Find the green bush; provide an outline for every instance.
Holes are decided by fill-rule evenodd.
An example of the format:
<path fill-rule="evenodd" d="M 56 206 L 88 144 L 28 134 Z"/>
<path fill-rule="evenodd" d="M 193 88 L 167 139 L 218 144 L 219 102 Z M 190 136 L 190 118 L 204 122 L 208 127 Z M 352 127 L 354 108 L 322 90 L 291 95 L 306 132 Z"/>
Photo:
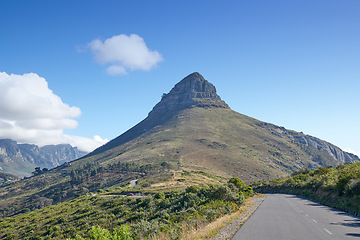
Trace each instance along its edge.
<path fill-rule="evenodd" d="M 133 233 L 130 231 L 130 227 L 127 225 L 123 225 L 118 228 L 115 228 L 111 234 L 107 229 L 104 229 L 99 226 L 93 226 L 91 230 L 88 231 L 88 237 L 86 238 L 82 238 L 81 236 L 77 236 L 73 239 L 78 240 L 88 239 L 91 240 L 130 240 L 134 239 L 132 237 Z"/>
<path fill-rule="evenodd" d="M 297 194 L 307 197 L 324 204 L 353 213 L 360 213 L 360 162 L 345 164 L 338 165 L 336 168 L 328 167 L 321 167 L 317 170 L 311 171 L 308 169 L 301 169 L 291 174 L 291 177 L 284 179 L 271 180 L 270 183 L 257 183 L 253 185 L 257 191 L 264 192 L 277 192 Z"/>

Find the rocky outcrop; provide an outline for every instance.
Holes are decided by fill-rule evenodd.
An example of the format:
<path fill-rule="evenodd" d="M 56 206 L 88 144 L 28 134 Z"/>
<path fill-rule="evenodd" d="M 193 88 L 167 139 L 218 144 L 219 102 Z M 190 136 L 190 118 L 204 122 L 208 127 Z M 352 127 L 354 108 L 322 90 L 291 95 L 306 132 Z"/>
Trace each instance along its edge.
<path fill-rule="evenodd" d="M 283 127 L 281 127 L 268 123 L 262 122 L 256 125 L 266 129 L 272 134 L 282 138 L 286 138 L 300 147 L 306 152 L 314 158 L 312 159 L 323 163 L 322 166 L 326 166 L 326 164 L 334 165 L 346 163 L 351 163 L 360 161 L 359 157 L 351 153 L 346 152 L 342 150 L 338 147 L 330 143 L 315 137 L 299 132 L 288 130 Z"/>
<path fill-rule="evenodd" d="M 31 144 L 17 144 L 17 142 L 7 139 L 0 139 L 0 171 L 12 173 L 18 176 L 26 176 L 31 174 L 35 167 L 48 168 L 48 169 L 53 168 L 60 165 L 64 163 L 81 157 L 85 155 L 86 153 L 78 150 L 77 148 L 72 146 L 68 144 L 50 145 L 45 146 L 41 147 Z"/>
<path fill-rule="evenodd" d="M 309 135 L 305 135 L 304 134 L 293 137 L 298 141 L 298 142 L 305 145 L 326 153 L 335 159 L 340 163 L 351 163 L 356 162 L 360 160 L 356 155 L 346 152 L 342 150 L 338 147 L 325 141 Z"/>
<path fill-rule="evenodd" d="M 169 93 L 163 95 L 161 100 L 153 109 L 149 114 L 150 115 L 176 112 L 190 107 L 209 107 L 226 108 L 230 107 L 217 95 L 215 86 L 206 80 L 205 81 L 204 77 L 200 74 L 196 72 L 189 75 L 175 85 Z"/>

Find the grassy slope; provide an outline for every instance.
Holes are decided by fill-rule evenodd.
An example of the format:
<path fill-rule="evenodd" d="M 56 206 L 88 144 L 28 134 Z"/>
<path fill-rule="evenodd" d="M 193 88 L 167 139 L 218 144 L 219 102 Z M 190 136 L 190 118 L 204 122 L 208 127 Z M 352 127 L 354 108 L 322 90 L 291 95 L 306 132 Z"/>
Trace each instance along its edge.
<path fill-rule="evenodd" d="M 145 163 L 168 161 L 179 169 L 201 170 L 218 175 L 228 176 L 230 175 L 240 177 L 249 183 L 258 179 L 269 179 L 283 176 L 298 168 L 311 165 L 318 166 L 304 150 L 294 143 L 291 131 L 281 130 L 286 133 L 286 137 L 280 137 L 274 134 L 274 131 L 280 131 L 277 126 L 269 124 L 264 128 L 261 121 L 242 115 L 229 109 L 215 108 L 189 108 L 166 120 L 159 121 L 159 125 L 153 124 L 153 120 L 145 120 L 126 133 L 125 138 L 129 139 L 133 131 L 135 138 L 124 144 L 117 146 L 115 144 L 124 142 L 121 136 L 112 143 L 113 148 L 73 163 L 78 165 L 88 161 L 98 161 L 104 164 L 113 163 L 119 161 L 131 161 Z M 146 129 L 146 133 L 140 134 L 141 129 Z"/>
<path fill-rule="evenodd" d="M 20 178 L 15 175 L 8 173 L 6 173 L 0 172 L 0 186 L 3 183 L 5 183 L 9 181 L 19 180 L 18 179 Z"/>

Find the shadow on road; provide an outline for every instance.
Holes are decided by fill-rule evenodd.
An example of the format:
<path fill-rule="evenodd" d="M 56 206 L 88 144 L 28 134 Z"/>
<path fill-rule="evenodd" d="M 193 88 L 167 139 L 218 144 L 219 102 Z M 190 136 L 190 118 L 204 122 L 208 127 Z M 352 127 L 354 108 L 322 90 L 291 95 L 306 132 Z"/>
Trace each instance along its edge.
<path fill-rule="evenodd" d="M 338 225 L 350 227 L 354 227 L 359 228 L 360 226 L 360 220 L 344 220 L 344 222 L 332 223 L 330 224 L 334 225 Z"/>
<path fill-rule="evenodd" d="M 317 203 L 309 203 L 305 205 L 320 207 L 324 207 L 325 206 Z"/>
<path fill-rule="evenodd" d="M 347 233 L 346 236 L 352 237 L 356 237 L 360 238 L 360 234 L 356 233 Z"/>

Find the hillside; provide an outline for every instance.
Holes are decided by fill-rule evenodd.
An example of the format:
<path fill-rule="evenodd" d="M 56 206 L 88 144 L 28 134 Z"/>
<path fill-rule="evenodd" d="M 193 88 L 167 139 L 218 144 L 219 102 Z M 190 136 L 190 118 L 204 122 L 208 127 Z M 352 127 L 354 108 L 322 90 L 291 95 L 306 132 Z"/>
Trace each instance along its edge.
<path fill-rule="evenodd" d="M 250 181 L 273 178 L 284 176 L 299 168 L 308 167 L 313 169 L 321 166 L 336 165 L 342 162 L 355 161 L 356 157 L 344 152 L 330 144 L 310 136 L 261 122 L 228 109 L 217 108 L 209 109 L 195 107 L 181 111 L 176 115 L 149 130 L 144 134 L 126 143 L 81 160 L 79 164 L 85 161 L 100 161 L 107 164 L 118 162 L 139 162 L 143 164 L 156 162 L 167 161 L 179 169 L 189 169 L 206 171 L 213 174 L 238 176 L 245 180 Z M 325 150 L 336 153 L 340 152 L 336 155 L 330 155 Z M 146 121 L 136 128 L 141 128 L 148 123 Z M 302 144 L 303 139 L 308 140 L 307 144 Z M 318 143 L 318 147 L 314 147 L 313 143 Z M 119 138 L 114 141 L 122 140 Z"/>
<path fill-rule="evenodd" d="M 84 195 L 68 202 L 60 203 L 54 206 L 49 206 L 39 210 L 18 215 L 13 217 L 0 220 L 0 239 L 61 239 L 87 237 L 92 233 L 91 228 L 98 228 L 101 233 L 106 229 L 111 232 L 115 229 L 114 233 L 121 229 L 118 234 L 126 230 L 128 238 L 105 238 L 104 236 L 91 239 L 195 239 L 187 235 L 193 230 L 194 233 L 208 224 L 225 215 L 237 212 L 240 206 L 244 204 L 246 198 L 253 195 L 252 189 L 237 178 L 233 178 L 226 183 L 219 186 L 191 186 L 181 191 L 162 191 L 155 194 L 150 194 L 139 196 L 126 196 L 123 188 L 117 188 Z"/>
<path fill-rule="evenodd" d="M 36 167 L 45 168 L 51 169 L 62 164 L 76 159 L 85 155 L 86 153 L 78 150 L 77 148 L 72 146 L 68 144 L 50 145 L 45 146 L 41 147 L 31 144 L 19 144 L 16 142 L 9 139 L 0 139 L 0 171 L 13 174 L 19 177 L 30 176 Z"/>
<path fill-rule="evenodd" d="M 15 181 L 20 179 L 17 176 L 7 173 L 0 172 L 0 186 L 4 183 L 10 181 Z"/>

